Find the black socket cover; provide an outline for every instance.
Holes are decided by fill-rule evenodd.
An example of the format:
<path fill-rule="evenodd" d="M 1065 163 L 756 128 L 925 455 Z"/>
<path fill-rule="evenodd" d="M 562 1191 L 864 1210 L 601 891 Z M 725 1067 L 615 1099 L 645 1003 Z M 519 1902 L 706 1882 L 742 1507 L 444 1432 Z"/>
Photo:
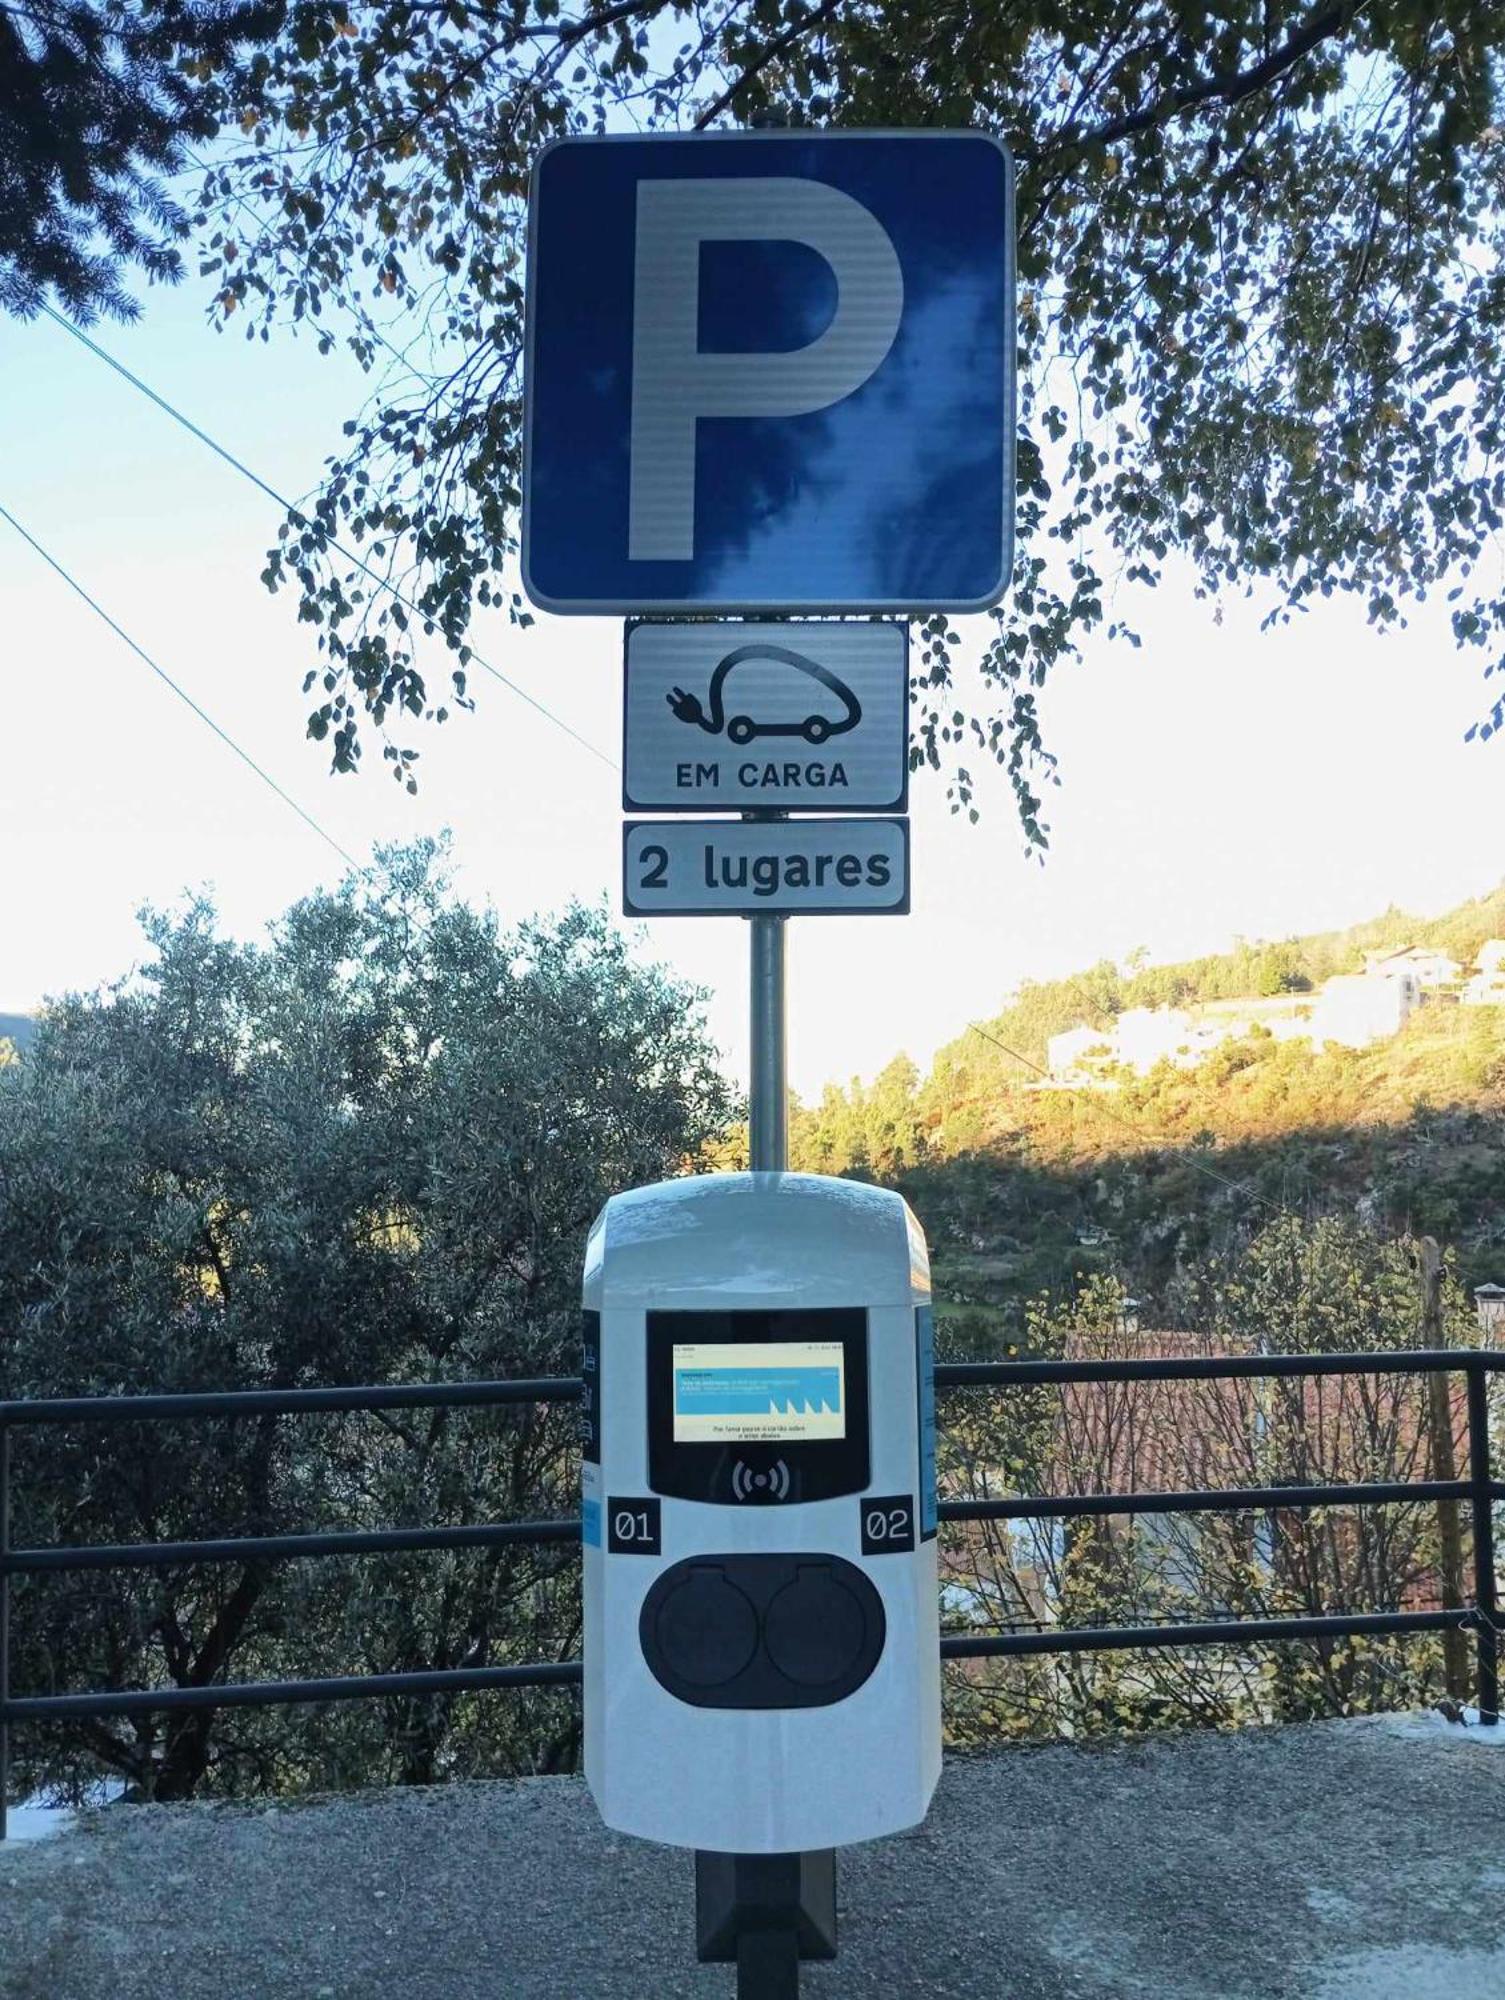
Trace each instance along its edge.
<path fill-rule="evenodd" d="M 639 1621 L 640 1643 L 651 1671 L 665 1690 L 693 1706 L 737 1709 L 781 1709 L 825 1705 L 844 1699 L 867 1681 L 881 1655 L 887 1631 L 881 1596 L 858 1567 L 837 1556 L 803 1553 L 710 1555 L 689 1558 L 663 1571 L 646 1594 Z"/>

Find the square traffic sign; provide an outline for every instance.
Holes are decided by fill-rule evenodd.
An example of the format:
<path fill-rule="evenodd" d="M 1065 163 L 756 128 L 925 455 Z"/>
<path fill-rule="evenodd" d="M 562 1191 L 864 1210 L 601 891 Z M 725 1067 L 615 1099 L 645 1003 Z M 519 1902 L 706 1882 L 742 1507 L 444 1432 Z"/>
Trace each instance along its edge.
<path fill-rule="evenodd" d="M 1004 146 L 982 132 L 795 131 L 560 139 L 535 162 L 530 213 L 523 532 L 524 587 L 540 607 L 563 612 L 974 610 L 998 601 L 1012 562 L 1014 387 L 1012 167 Z"/>

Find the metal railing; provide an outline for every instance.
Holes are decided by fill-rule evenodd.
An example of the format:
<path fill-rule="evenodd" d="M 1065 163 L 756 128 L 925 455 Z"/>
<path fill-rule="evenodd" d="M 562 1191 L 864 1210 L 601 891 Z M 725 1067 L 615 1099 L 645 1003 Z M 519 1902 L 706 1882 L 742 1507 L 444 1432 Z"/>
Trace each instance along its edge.
<path fill-rule="evenodd" d="M 1043 1632 L 947 1635 L 940 1641 L 943 1658 L 959 1658 L 1297 1640 L 1465 1629 L 1475 1637 L 1477 1703 L 1482 1723 L 1499 1722 L 1499 1602 L 1492 1505 L 1505 1497 L 1505 1483 L 1492 1478 L 1488 1388 L 1490 1373 L 1505 1367 L 1505 1354 L 1487 1350 L 1401 1350 L 1385 1353 L 1269 1354 L 1037 1361 L 937 1366 L 937 1388 L 1116 1382 L 1458 1373 L 1465 1377 L 1469 1477 L 1443 1480 L 1382 1481 L 969 1501 L 940 1505 L 941 1520 L 1038 1519 L 1147 1513 L 1305 1511 L 1335 1506 L 1450 1500 L 1468 1505 L 1472 1522 L 1474 1601 L 1456 1608 L 1408 1611 L 1346 1612 L 1276 1618 L 1218 1620 L 1128 1627 L 1051 1629 Z"/>
<path fill-rule="evenodd" d="M 16 1429 L 66 1425 L 570 1403 L 582 1394 L 578 1377 L 527 1380 L 0 1401 L 0 1840 L 4 1840 L 10 1728 L 25 1722 L 542 1686 L 579 1686 L 582 1666 L 571 1660 L 311 1679 L 14 1696 L 10 1690 L 11 1583 L 13 1576 L 568 1542 L 580 1537 L 575 1518 L 443 1527 L 265 1535 L 194 1541 L 45 1548 L 11 1546 L 11 1436 Z M 1493 1724 L 1499 1717 L 1499 1605 L 1492 1510 L 1505 1488 L 1491 1473 L 1489 1374 L 1505 1366 L 1505 1353 L 1477 1350 L 1411 1350 L 1382 1353 L 1170 1357 L 945 1364 L 936 1367 L 936 1389 L 1309 1376 L 1462 1373 L 1466 1378 L 1467 1478 L 942 1501 L 941 1523 L 1192 1512 L 1236 1513 L 1450 1500 L 1467 1505 L 1472 1517 L 1474 1601 L 1460 1607 L 1126 1626 L 946 1634 L 941 1656 L 955 1659 L 1400 1634 L 1466 1628 L 1475 1636 L 1480 1720 Z"/>

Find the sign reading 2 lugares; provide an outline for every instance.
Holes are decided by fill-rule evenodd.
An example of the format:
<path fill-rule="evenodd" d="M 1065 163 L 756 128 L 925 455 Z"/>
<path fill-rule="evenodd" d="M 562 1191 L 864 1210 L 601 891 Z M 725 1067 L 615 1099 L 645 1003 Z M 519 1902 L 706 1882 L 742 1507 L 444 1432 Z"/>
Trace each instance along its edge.
<path fill-rule="evenodd" d="M 899 817 L 843 820 L 727 821 L 628 821 L 624 828 L 624 912 L 632 916 L 772 914 L 794 915 L 907 914 L 910 900 L 908 820 Z"/>
<path fill-rule="evenodd" d="M 702 620 L 628 624 L 625 642 L 623 802 L 627 811 L 764 811 L 902 813 L 908 801 L 908 627 L 892 622 L 781 621 L 776 624 Z"/>
<path fill-rule="evenodd" d="M 540 607 L 565 612 L 980 609 L 1000 599 L 1012 564 L 1013 404 L 1012 166 L 1003 145 L 982 132 L 787 132 L 562 139 L 543 151 L 534 168 L 530 228 L 523 537 L 524 586 Z"/>

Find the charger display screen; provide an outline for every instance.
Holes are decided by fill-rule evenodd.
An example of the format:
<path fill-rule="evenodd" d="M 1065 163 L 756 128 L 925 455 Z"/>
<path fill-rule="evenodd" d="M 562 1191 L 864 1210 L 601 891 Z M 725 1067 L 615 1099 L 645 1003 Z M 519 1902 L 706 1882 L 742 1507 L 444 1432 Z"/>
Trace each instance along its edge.
<path fill-rule="evenodd" d="M 860 1306 L 805 1309 L 649 1310 L 646 1315 L 649 1488 L 655 1494 L 714 1504 L 744 1506 L 798 1504 L 861 1492 L 869 1485 L 870 1451 L 868 1315 Z"/>
<path fill-rule="evenodd" d="M 767 1443 L 844 1439 L 846 1430 L 844 1342 L 836 1339 L 737 1343 L 695 1342 L 673 1344 L 673 1440 L 676 1444 Z"/>

